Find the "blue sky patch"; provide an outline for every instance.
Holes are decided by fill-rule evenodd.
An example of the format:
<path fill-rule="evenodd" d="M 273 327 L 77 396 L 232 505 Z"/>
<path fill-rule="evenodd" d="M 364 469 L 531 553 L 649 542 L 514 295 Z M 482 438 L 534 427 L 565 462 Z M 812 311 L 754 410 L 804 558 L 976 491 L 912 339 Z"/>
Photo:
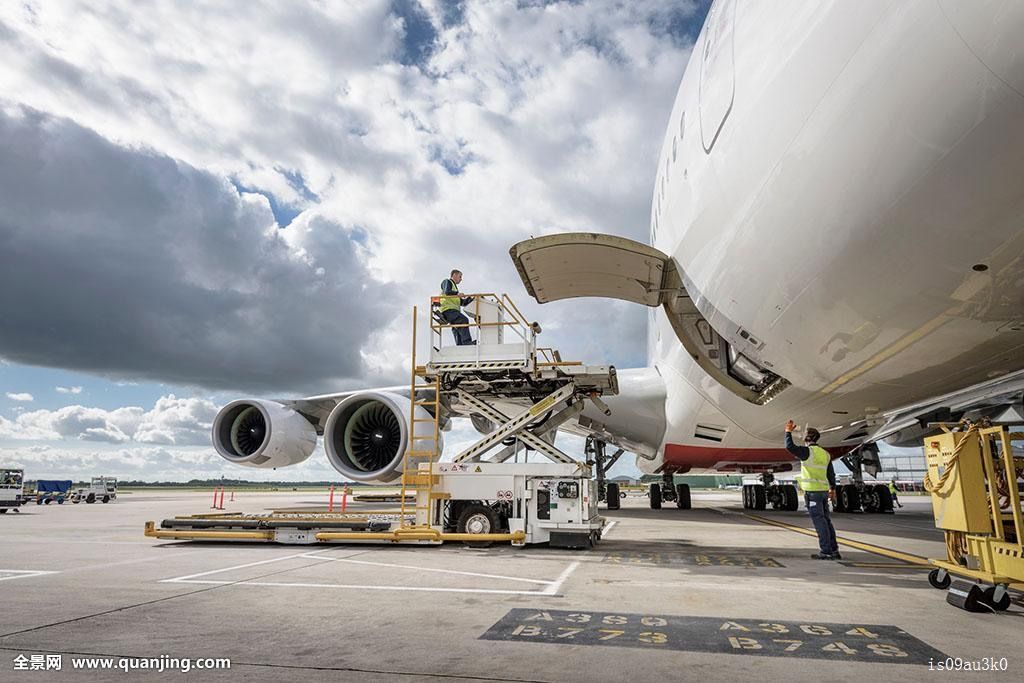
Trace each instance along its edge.
<path fill-rule="evenodd" d="M 429 16 L 417 0 L 395 0 L 392 4 L 392 13 L 403 20 L 405 29 L 403 41 L 398 53 L 398 61 L 405 66 L 418 66 L 423 67 L 428 62 L 434 51 L 438 34 Z"/>

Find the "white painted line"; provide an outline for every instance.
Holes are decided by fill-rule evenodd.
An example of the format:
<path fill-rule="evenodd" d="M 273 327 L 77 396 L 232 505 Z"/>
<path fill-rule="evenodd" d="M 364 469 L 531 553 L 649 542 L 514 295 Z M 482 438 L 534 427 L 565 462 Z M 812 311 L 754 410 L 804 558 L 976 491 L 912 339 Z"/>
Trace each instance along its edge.
<path fill-rule="evenodd" d="M 555 595 L 571 574 L 577 569 L 580 564 L 580 561 L 574 561 L 551 584 L 548 588 L 541 592 L 546 595 Z"/>
<path fill-rule="evenodd" d="M 534 590 L 513 590 L 427 587 L 397 586 L 362 585 L 310 583 L 265 582 L 253 581 L 242 581 L 238 582 L 214 580 L 186 580 L 179 583 L 224 585 L 229 584 L 249 586 L 284 587 L 325 588 L 368 590 L 461 593 L 546 596 L 553 595 L 557 592 L 557 587 L 552 585 L 542 591 Z"/>
<path fill-rule="evenodd" d="M 24 578 L 30 578 L 36 576 L 49 575 L 59 573 L 59 571 L 33 570 L 24 570 L 0 569 L 0 581 Z M 15 574 L 12 576 L 1 576 L 4 574 Z"/>
<path fill-rule="evenodd" d="M 611 530 L 613 528 L 618 524 L 618 520 L 613 520 L 604 526 L 601 534 L 603 539 Z"/>
<path fill-rule="evenodd" d="M 306 557 L 312 559 L 322 559 L 327 560 L 332 558 L 319 557 L 311 553 L 298 553 L 290 555 L 278 557 L 214 570 L 162 580 L 159 582 L 191 582 L 188 580 L 200 577 L 255 566 L 291 559 Z M 229 581 L 222 583 L 233 583 Z"/>
<path fill-rule="evenodd" d="M 480 573 L 434 568 L 428 568 L 395 564 L 356 560 L 344 558 L 321 558 L 326 560 L 373 566 L 404 569 L 416 572 L 430 572 L 496 579 L 509 581 L 513 581 L 548 585 L 553 583 L 553 581 Z"/>

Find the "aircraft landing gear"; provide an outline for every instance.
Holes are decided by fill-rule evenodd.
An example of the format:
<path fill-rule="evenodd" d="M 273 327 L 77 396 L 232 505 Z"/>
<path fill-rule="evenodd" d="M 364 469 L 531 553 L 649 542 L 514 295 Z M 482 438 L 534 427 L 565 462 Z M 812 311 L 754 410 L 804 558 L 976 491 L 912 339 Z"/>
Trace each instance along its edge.
<path fill-rule="evenodd" d="M 673 474 L 667 473 L 663 475 L 663 483 L 650 483 L 649 494 L 649 501 L 651 509 L 661 509 L 663 501 L 676 503 L 676 507 L 680 509 L 691 509 L 691 501 L 690 488 L 688 484 L 675 484 Z"/>
<path fill-rule="evenodd" d="M 762 482 L 758 484 L 744 484 L 743 489 L 743 509 L 764 510 L 770 504 L 773 510 L 795 511 L 799 509 L 799 495 L 795 484 L 775 482 L 772 472 L 766 472 L 761 475 Z"/>

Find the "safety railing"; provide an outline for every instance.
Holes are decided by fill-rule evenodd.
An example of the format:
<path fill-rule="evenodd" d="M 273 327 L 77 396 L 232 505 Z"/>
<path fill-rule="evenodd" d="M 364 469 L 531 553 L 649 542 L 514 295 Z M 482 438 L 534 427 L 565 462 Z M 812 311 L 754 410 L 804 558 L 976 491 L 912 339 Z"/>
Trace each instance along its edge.
<path fill-rule="evenodd" d="M 443 296 L 431 297 L 431 346 L 436 355 L 444 349 L 455 345 L 454 330 L 462 328 L 476 331 L 473 346 L 477 348 L 471 360 L 483 361 L 487 346 L 496 343 L 502 345 L 521 345 L 522 356 L 531 361 L 536 361 L 536 336 L 540 329 L 539 324 L 529 321 L 507 294 L 485 293 L 459 293 L 459 298 L 473 298 L 468 305 L 460 309 L 470 321 L 466 323 L 450 323 L 443 318 L 440 307 Z M 486 333 L 495 330 L 499 331 L 495 336 Z M 512 339 L 506 340 L 506 332 Z"/>

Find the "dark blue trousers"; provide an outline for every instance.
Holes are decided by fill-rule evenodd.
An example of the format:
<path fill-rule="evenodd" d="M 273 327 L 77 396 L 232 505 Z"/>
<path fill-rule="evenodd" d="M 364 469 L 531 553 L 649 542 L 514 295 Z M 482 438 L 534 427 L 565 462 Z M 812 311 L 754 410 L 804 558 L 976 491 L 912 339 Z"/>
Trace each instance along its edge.
<path fill-rule="evenodd" d="M 441 313 L 442 318 L 449 324 L 455 325 L 469 323 L 469 319 L 459 310 L 450 309 Z M 456 345 L 471 345 L 473 342 L 468 327 L 453 327 L 452 330 Z"/>
<path fill-rule="evenodd" d="M 839 551 L 835 531 L 831 521 L 828 491 L 805 492 L 805 505 L 818 535 L 820 554 L 832 554 Z"/>

